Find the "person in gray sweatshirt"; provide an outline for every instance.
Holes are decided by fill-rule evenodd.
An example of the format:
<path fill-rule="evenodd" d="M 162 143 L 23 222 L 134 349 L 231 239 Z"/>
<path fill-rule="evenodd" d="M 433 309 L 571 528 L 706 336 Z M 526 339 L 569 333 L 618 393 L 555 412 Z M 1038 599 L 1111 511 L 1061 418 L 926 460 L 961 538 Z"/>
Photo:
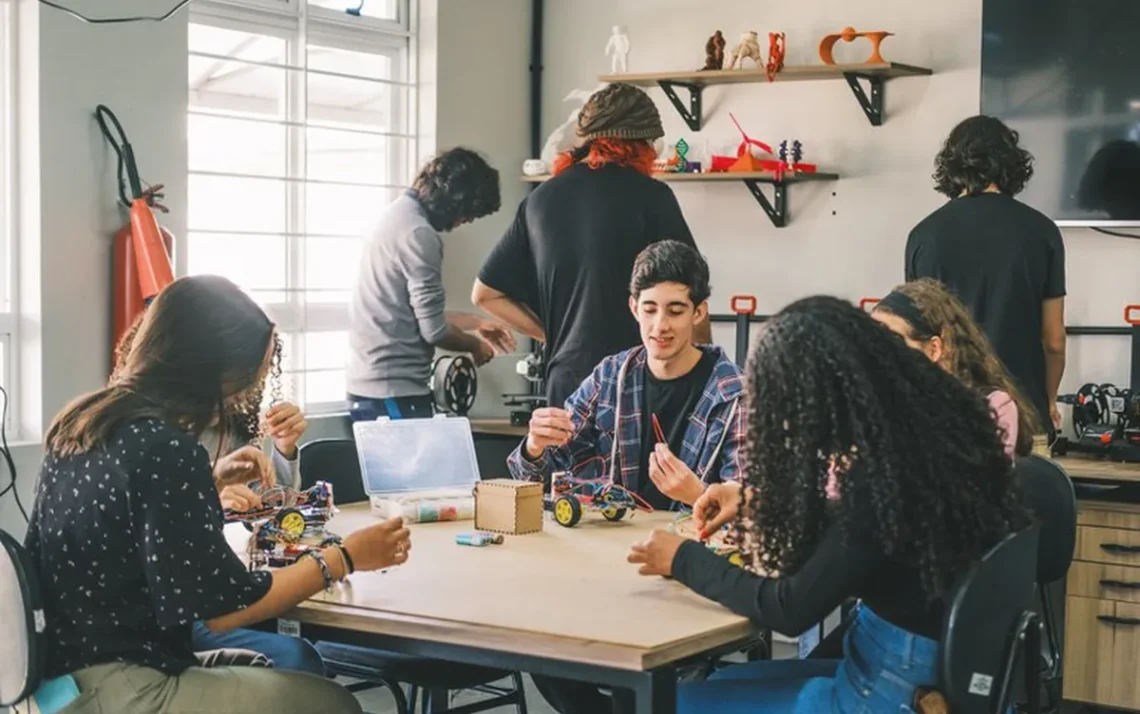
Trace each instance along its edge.
<path fill-rule="evenodd" d="M 350 301 L 349 352 L 345 373 L 352 420 L 371 420 L 386 416 L 396 419 L 433 416 L 434 408 L 429 382 L 435 348 L 469 354 L 478 366 L 487 363 L 496 351 L 509 352 L 515 348 L 515 337 L 507 327 L 474 314 L 445 311 L 446 298 L 442 280 L 443 252 L 442 234 L 500 209 L 499 173 L 476 152 L 463 148 L 453 148 L 432 159 L 422 169 L 410 189 L 385 208 L 365 245 Z"/>

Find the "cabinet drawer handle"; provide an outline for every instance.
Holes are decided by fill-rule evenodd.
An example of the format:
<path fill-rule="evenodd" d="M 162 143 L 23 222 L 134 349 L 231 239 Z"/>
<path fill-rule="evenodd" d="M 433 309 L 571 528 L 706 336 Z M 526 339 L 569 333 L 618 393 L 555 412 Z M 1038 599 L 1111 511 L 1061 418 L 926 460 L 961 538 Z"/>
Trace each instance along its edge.
<path fill-rule="evenodd" d="M 1109 553 L 1129 553 L 1131 554 L 1140 553 L 1140 546 L 1132 545 L 1127 545 L 1112 543 L 1105 543 L 1100 545 L 1101 549 Z"/>
<path fill-rule="evenodd" d="M 1123 618 L 1112 616 L 1099 615 L 1096 619 L 1108 624 L 1121 625 L 1136 626 L 1140 625 L 1140 619 L 1134 618 Z"/>
<path fill-rule="evenodd" d="M 1133 582 L 1107 579 L 1103 579 L 1099 581 L 1101 586 L 1107 588 L 1130 589 L 1140 589 L 1140 582 Z"/>

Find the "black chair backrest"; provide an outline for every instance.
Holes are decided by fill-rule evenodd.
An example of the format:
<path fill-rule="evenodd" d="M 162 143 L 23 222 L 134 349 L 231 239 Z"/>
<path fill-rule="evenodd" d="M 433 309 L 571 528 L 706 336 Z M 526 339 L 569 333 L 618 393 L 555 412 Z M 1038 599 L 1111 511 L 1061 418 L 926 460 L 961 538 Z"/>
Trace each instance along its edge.
<path fill-rule="evenodd" d="M 1073 483 L 1058 463 L 1034 454 L 1018 461 L 1015 471 L 1019 478 L 1025 505 L 1034 515 L 1040 526 L 1039 547 L 1037 561 L 1038 583 L 1044 585 L 1055 582 L 1066 576 L 1072 560 L 1075 547 L 1077 523 L 1077 506 Z"/>
<path fill-rule="evenodd" d="M 308 489 L 318 480 L 332 484 L 334 502 L 340 505 L 370 500 L 364 489 L 356 445 L 352 439 L 322 439 L 302 444 L 299 449 L 299 467 L 302 488 Z"/>
<path fill-rule="evenodd" d="M 30 695 L 38 685 L 41 676 L 44 652 L 44 617 L 36 572 L 28 554 L 17 540 L 6 532 L 0 529 L 0 707 L 8 707 L 20 702 Z"/>
<path fill-rule="evenodd" d="M 1020 647 L 1015 631 L 1024 613 L 1033 610 L 1039 530 L 1036 525 L 1007 537 L 988 552 L 955 586 L 944 625 L 941 682 L 941 690 L 949 703 L 949 710 L 955 714 L 992 714 L 1006 678 L 1011 647 Z"/>

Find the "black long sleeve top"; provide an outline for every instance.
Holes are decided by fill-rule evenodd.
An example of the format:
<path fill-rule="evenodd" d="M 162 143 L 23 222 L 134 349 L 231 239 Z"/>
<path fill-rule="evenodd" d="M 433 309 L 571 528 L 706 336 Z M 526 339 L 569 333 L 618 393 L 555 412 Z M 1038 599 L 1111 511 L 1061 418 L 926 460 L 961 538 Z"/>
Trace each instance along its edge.
<path fill-rule="evenodd" d="M 930 602 L 923 588 L 917 570 L 892 560 L 875 547 L 849 542 L 836 524 L 832 525 L 825 533 L 817 549 L 798 571 L 781 577 L 763 577 L 731 564 L 695 540 L 683 543 L 673 560 L 673 577 L 703 596 L 718 602 L 762 627 L 790 636 L 798 635 L 820 621 L 849 598 L 859 598 L 878 615 L 891 623 L 912 633 L 936 640 L 940 639 L 945 606 L 941 600 Z"/>

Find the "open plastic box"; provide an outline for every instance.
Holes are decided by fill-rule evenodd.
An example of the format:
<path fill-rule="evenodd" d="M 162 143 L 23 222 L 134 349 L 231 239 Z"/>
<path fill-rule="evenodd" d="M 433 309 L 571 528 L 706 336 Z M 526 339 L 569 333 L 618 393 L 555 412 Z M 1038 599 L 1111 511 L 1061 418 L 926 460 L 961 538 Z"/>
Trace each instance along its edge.
<path fill-rule="evenodd" d="M 480 479 L 470 423 L 467 418 L 438 415 L 430 419 L 418 419 L 362 421 L 352 424 L 358 453 L 364 489 L 370 498 L 372 511 L 383 518 L 402 516 L 408 523 L 453 520 L 472 520 L 474 515 L 474 485 Z"/>

